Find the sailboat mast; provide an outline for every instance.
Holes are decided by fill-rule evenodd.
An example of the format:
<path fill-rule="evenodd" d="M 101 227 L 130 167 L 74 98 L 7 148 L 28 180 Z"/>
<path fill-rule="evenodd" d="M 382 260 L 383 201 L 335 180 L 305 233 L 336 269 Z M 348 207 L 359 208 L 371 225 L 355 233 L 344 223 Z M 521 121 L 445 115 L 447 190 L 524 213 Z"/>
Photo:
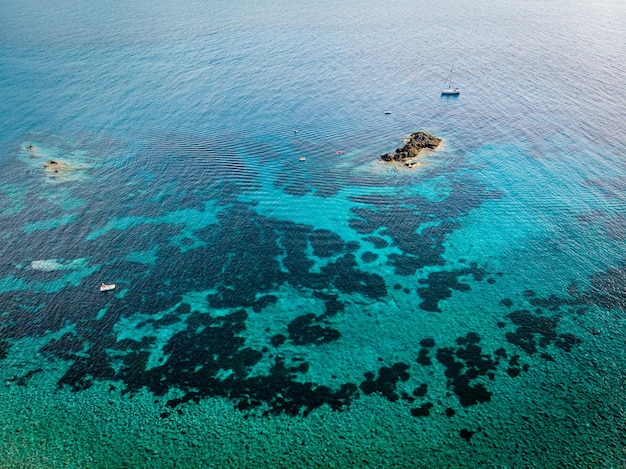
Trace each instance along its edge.
<path fill-rule="evenodd" d="M 452 64 L 448 80 L 448 84 L 447 88 L 445 88 L 445 84 L 444 82 L 444 87 L 442 90 L 442 95 L 454 96 L 458 96 L 460 94 L 460 90 L 457 88 L 452 88 L 452 82 L 453 66 Z"/>

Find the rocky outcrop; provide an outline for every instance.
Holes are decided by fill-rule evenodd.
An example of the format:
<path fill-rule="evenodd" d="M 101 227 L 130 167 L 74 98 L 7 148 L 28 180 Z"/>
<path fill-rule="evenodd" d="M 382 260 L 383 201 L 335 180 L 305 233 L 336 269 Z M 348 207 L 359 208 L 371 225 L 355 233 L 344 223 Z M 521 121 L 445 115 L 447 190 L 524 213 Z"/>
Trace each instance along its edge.
<path fill-rule="evenodd" d="M 389 162 L 397 161 L 398 162 L 403 162 L 410 159 L 418 157 L 423 150 L 433 150 L 437 149 L 442 141 L 442 139 L 421 131 L 419 132 L 412 133 L 406 144 L 401 148 L 396 149 L 395 153 L 387 153 L 380 156 L 382 160 Z"/>
<path fill-rule="evenodd" d="M 63 172 L 73 171 L 75 168 L 63 162 L 55 160 L 49 160 L 48 162 L 44 163 L 44 167 L 47 173 L 53 175 L 58 173 Z"/>

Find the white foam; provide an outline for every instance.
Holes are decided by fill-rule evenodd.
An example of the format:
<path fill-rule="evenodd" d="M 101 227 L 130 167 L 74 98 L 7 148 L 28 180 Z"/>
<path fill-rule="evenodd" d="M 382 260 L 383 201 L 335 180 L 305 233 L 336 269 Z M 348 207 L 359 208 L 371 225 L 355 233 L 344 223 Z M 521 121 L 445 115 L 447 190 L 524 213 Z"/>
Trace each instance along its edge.
<path fill-rule="evenodd" d="M 31 262 L 30 266 L 32 270 L 48 271 L 69 270 L 73 270 L 85 266 L 87 259 L 85 258 L 80 258 L 78 259 L 68 260 L 58 259 L 36 260 Z"/>

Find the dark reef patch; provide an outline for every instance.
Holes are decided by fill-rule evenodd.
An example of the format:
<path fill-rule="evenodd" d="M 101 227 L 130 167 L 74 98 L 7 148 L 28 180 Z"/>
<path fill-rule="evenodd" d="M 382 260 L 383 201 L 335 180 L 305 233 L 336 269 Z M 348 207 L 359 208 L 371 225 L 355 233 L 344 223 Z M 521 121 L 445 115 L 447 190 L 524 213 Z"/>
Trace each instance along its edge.
<path fill-rule="evenodd" d="M 353 253 L 359 250 L 360 246 L 360 242 L 352 240 L 354 241 L 347 241 L 345 245 L 345 249 L 347 253 Z"/>
<path fill-rule="evenodd" d="M 437 348 L 436 359 L 445 366 L 448 385 L 458 397 L 461 405 L 466 407 L 491 400 L 492 393 L 481 383 L 472 383 L 477 379 L 496 369 L 497 362 L 487 355 L 482 353 L 482 348 L 476 344 L 481 340 L 476 333 L 469 333 L 464 337 L 458 337 L 457 344 L 462 345 L 456 349 L 449 347 Z"/>
<path fill-rule="evenodd" d="M 425 348 L 431 348 L 435 346 L 435 340 L 432 338 L 425 338 L 420 341 L 420 345 Z"/>
<path fill-rule="evenodd" d="M 494 351 L 494 355 L 497 357 L 499 357 L 506 358 L 508 354 L 507 353 L 506 351 L 502 346 Z"/>
<path fill-rule="evenodd" d="M 397 275 L 408 276 L 412 276 L 419 270 L 429 265 L 442 265 L 444 264 L 435 259 L 431 259 L 431 264 L 430 264 L 423 259 L 418 257 L 409 255 L 392 253 L 388 255 L 388 263 L 394 267 L 394 270 Z"/>
<path fill-rule="evenodd" d="M 337 259 L 334 263 L 329 264 L 321 269 L 321 275 L 338 290 L 345 293 L 360 293 L 365 296 L 374 299 L 383 297 L 387 295 L 387 289 L 383 277 L 377 274 L 360 271 L 357 267 L 357 263 L 353 254 L 347 254 Z"/>
<path fill-rule="evenodd" d="M 514 331 L 505 333 L 505 337 L 508 342 L 520 348 L 530 355 L 537 353 L 541 350 L 540 357 L 545 360 L 553 361 L 555 357 L 543 350 L 550 346 L 554 346 L 566 352 L 571 352 L 573 348 L 582 343 L 582 339 L 571 333 L 558 333 L 560 319 L 566 314 L 574 314 L 579 315 L 584 314 L 586 309 L 585 304 L 596 303 L 602 303 L 605 297 L 601 294 L 597 296 L 590 292 L 580 293 L 575 284 L 569 284 L 568 289 L 569 297 L 563 298 L 553 294 L 546 298 L 538 297 L 534 291 L 528 290 L 523 293 L 529 304 L 535 307 L 534 313 L 527 309 L 517 310 L 506 316 L 517 327 Z M 526 371 L 529 366 L 525 365 L 520 368 L 518 364 L 513 364 L 506 372 L 511 376 L 517 376 L 521 370 Z"/>
<path fill-rule="evenodd" d="M 427 384 L 423 383 L 418 387 L 413 390 L 413 396 L 418 397 L 423 397 L 427 394 L 428 388 Z"/>
<path fill-rule="evenodd" d="M 521 370 L 520 368 L 512 367 L 508 367 L 506 371 L 509 376 L 513 378 L 518 376 L 521 372 Z"/>
<path fill-rule="evenodd" d="M 363 238 L 364 241 L 369 242 L 373 244 L 375 248 L 380 249 L 382 249 L 388 246 L 389 244 L 385 239 L 375 236 L 371 236 Z"/>
<path fill-rule="evenodd" d="M 427 285 L 426 287 L 418 288 L 417 292 L 424 301 L 420 304 L 420 308 L 426 311 L 437 312 L 441 312 L 439 305 L 439 301 L 451 297 L 453 290 L 460 291 L 468 291 L 472 288 L 467 284 L 459 282 L 459 277 L 470 275 L 477 281 L 482 280 L 487 273 L 484 269 L 478 267 L 476 263 L 472 263 L 468 268 L 449 271 L 431 272 L 426 279 L 420 279 L 418 283 Z"/>
<path fill-rule="evenodd" d="M 279 300 L 278 296 L 269 294 L 271 295 L 264 295 L 260 297 L 256 300 L 252 306 L 254 312 L 260 312 L 268 306 L 275 304 Z"/>
<path fill-rule="evenodd" d="M 270 340 L 271 344 L 275 347 L 279 347 L 281 345 L 286 342 L 287 338 L 282 334 L 275 334 Z"/>
<path fill-rule="evenodd" d="M 288 325 L 289 337 L 292 342 L 297 345 L 301 345 L 320 344 L 334 341 L 339 339 L 341 335 L 339 331 L 330 327 L 326 327 L 319 324 L 320 320 L 315 314 L 309 313 L 296 318 Z"/>
<path fill-rule="evenodd" d="M 331 257 L 342 253 L 344 249 L 345 244 L 340 236 L 333 232 L 328 230 L 314 230 L 309 236 L 309 240 L 312 246 L 314 255 L 323 258 Z"/>
<path fill-rule="evenodd" d="M 398 381 L 407 381 L 410 376 L 408 372 L 409 366 L 406 364 L 398 362 L 390 367 L 383 366 L 378 371 L 377 377 L 371 372 L 367 372 L 363 375 L 367 379 L 360 384 L 360 389 L 366 394 L 379 393 L 385 397 L 390 401 L 394 402 L 398 400 L 400 396 L 396 393 L 396 388 Z"/>
<path fill-rule="evenodd" d="M 514 332 L 507 332 L 505 335 L 507 341 L 521 348 L 528 354 L 533 354 L 537 352 L 539 347 L 544 348 L 548 345 L 556 340 L 557 336 L 556 330 L 558 323 L 558 318 L 535 315 L 527 310 L 518 310 L 506 316 L 518 327 Z"/>
<path fill-rule="evenodd" d="M 412 416 L 417 417 L 425 417 L 430 415 L 430 410 L 433 406 L 433 404 L 431 403 L 426 403 L 421 406 L 417 408 L 412 408 L 410 412 Z"/>
<path fill-rule="evenodd" d="M 463 337 L 458 337 L 455 341 L 455 343 L 459 345 L 472 344 L 478 344 L 481 340 L 480 336 L 477 333 L 473 332 L 469 332 Z"/>
<path fill-rule="evenodd" d="M 428 366 L 432 364 L 432 362 L 431 358 L 429 354 L 430 350 L 426 348 L 422 348 L 419 352 L 416 360 L 419 364 L 424 366 Z"/>
<path fill-rule="evenodd" d="M 556 340 L 555 345 L 560 348 L 567 352 L 570 352 L 574 346 L 581 344 L 583 342 L 581 339 L 570 333 L 560 334 Z"/>
<path fill-rule="evenodd" d="M 460 437 L 464 439 L 468 442 L 470 442 L 470 441 L 474 435 L 475 434 L 481 430 L 480 428 L 476 431 L 472 431 L 465 429 L 461 429 L 459 433 Z"/>
<path fill-rule="evenodd" d="M 325 312 L 321 315 L 319 317 L 320 320 L 332 317 L 344 311 L 345 307 L 344 303 L 340 302 L 337 294 L 330 294 L 322 292 L 316 291 L 313 293 L 314 297 L 324 300 L 325 306 Z"/>
<path fill-rule="evenodd" d="M 374 253 L 370 251 L 367 251 L 362 254 L 361 259 L 366 263 L 370 263 L 374 261 L 379 258 L 378 254 Z"/>
<path fill-rule="evenodd" d="M 519 363 L 520 355 L 513 355 L 509 360 L 509 366 L 506 371 L 508 375 L 512 378 L 514 378 L 519 375 L 522 371 L 522 369 L 527 372 L 528 370 L 527 364 L 520 368 L 520 361 Z"/>

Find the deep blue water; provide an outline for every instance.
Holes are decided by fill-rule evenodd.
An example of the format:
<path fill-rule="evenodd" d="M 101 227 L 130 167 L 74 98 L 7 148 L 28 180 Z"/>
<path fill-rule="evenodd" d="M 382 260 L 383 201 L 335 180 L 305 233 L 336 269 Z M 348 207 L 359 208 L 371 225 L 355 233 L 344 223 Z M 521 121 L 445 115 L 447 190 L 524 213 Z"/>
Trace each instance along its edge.
<path fill-rule="evenodd" d="M 293 465 L 316 467 L 622 467 L 625 463 L 626 167 L 626 97 L 626 8 L 621 2 L 545 1 L 355 2 L 142 2 L 4 2 L 0 8 L 0 358 L 5 407 L 0 414 L 0 458 L 10 467 L 279 467 Z M 409 134 L 423 129 L 445 140 L 414 169 L 379 161 L 379 155 L 398 148 Z M 451 67 L 459 97 L 439 96 Z M 116 283 L 114 292 L 99 293 L 100 282 Z"/>

